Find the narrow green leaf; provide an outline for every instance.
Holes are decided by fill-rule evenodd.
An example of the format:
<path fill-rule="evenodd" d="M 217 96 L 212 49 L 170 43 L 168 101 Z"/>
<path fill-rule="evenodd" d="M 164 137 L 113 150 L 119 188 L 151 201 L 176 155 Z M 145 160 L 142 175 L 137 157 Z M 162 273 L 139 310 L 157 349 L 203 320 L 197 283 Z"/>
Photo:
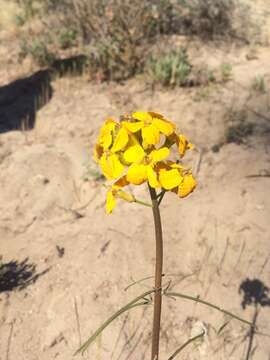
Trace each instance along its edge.
<path fill-rule="evenodd" d="M 138 302 L 140 300 L 151 294 L 157 291 L 153 289 L 148 291 L 137 297 L 126 305 L 125 306 L 121 308 L 102 324 L 86 342 L 75 352 L 74 356 L 81 352 L 83 354 L 86 350 L 96 339 L 103 331 L 107 326 L 123 313 L 135 307 L 149 304 L 149 301 L 146 300 L 142 302 Z"/>
<path fill-rule="evenodd" d="M 230 322 L 231 321 L 228 321 L 226 322 L 218 329 L 217 334 L 218 335 L 222 334 L 221 333 L 224 329 Z"/>
<path fill-rule="evenodd" d="M 215 309 L 239 321 L 249 325 L 252 327 L 255 327 L 253 323 L 238 316 L 216 305 L 201 299 L 200 298 L 199 296 L 195 297 L 187 295 L 181 293 L 171 292 L 164 292 L 164 295 L 171 297 L 178 297 L 193 301 L 207 306 Z"/>
<path fill-rule="evenodd" d="M 172 360 L 173 359 L 187 346 L 191 343 L 204 336 L 205 332 L 204 330 L 203 332 L 193 337 L 188 340 L 175 351 L 168 359 L 168 360 Z"/>

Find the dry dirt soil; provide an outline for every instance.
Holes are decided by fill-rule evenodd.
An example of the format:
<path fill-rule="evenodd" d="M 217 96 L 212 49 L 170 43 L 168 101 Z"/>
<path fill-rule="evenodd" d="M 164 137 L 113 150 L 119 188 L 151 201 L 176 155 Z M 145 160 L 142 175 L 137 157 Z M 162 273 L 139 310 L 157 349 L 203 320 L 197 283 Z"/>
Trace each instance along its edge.
<path fill-rule="evenodd" d="M 181 344 L 205 329 L 204 338 L 186 347 L 178 359 L 270 360 L 270 234 L 270 195 L 270 49 L 267 43 L 243 47 L 233 44 L 203 44 L 194 40 L 189 46 L 190 57 L 219 70 L 222 63 L 231 64 L 232 70 L 228 81 L 205 86 L 170 90 L 154 89 L 141 79 L 131 80 L 122 84 L 91 83 L 86 77 L 64 77 L 51 80 L 46 70 L 29 70 L 26 64 L 18 64 L 14 59 L 14 49 L 6 37 L 3 31 L 0 46 L 0 243 L 0 360 L 24 360 L 73 359 L 73 353 L 110 315 L 136 296 L 152 288 L 152 278 L 125 289 L 132 282 L 152 275 L 154 266 L 154 234 L 151 208 L 119 202 L 112 215 L 106 216 L 104 211 L 105 189 L 92 158 L 92 148 L 103 120 L 108 116 L 114 116 L 137 109 L 158 111 L 174 121 L 199 149 L 186 159 L 193 166 L 198 182 L 197 190 L 184 201 L 171 194 L 166 195 L 161 207 L 164 235 L 164 281 L 174 291 L 204 299 L 256 324 L 256 331 L 251 332 L 249 326 L 205 305 L 178 298 L 164 297 L 163 304 L 161 340 L 161 359 L 167 359 Z M 150 357 L 152 306 L 144 306 L 124 314 L 111 324 L 84 355 L 83 359 L 144 360 Z M 148 198 L 147 189 L 142 186 L 134 190 L 142 200 Z M 257 83 L 263 77 L 263 86 Z"/>

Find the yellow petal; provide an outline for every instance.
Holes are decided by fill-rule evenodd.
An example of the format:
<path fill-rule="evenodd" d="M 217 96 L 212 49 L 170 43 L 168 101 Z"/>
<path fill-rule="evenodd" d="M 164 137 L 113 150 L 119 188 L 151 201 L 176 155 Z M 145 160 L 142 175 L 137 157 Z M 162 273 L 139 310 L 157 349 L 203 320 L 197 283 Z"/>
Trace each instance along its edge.
<path fill-rule="evenodd" d="M 157 175 L 153 168 L 151 167 L 153 166 L 148 165 L 147 168 L 147 176 L 149 184 L 152 188 L 156 188 L 160 187 L 160 183 L 158 182 Z"/>
<path fill-rule="evenodd" d="M 142 129 L 142 133 L 143 143 L 144 147 L 147 147 L 149 145 L 154 145 L 158 144 L 160 140 L 160 136 L 159 131 L 157 128 L 152 125 L 150 125 L 143 128 Z"/>
<path fill-rule="evenodd" d="M 100 132 L 101 135 L 109 131 L 114 131 L 117 125 L 117 122 L 112 119 L 111 120 L 110 118 L 106 120 L 104 125 L 101 127 Z"/>
<path fill-rule="evenodd" d="M 106 203 L 106 213 L 109 214 L 110 214 L 116 205 L 116 201 L 112 191 L 111 190 L 107 192 Z"/>
<path fill-rule="evenodd" d="M 147 170 L 146 166 L 142 164 L 138 164 L 134 163 L 129 168 L 127 174 L 127 180 L 131 183 L 137 185 L 139 185 L 143 183 L 147 178 Z"/>
<path fill-rule="evenodd" d="M 152 161 L 155 162 L 161 161 L 165 159 L 169 156 L 170 152 L 170 150 L 166 147 L 164 147 L 157 150 L 153 150 L 150 154 L 149 156 Z"/>
<path fill-rule="evenodd" d="M 168 170 L 162 169 L 159 172 L 159 180 L 162 187 L 166 190 L 170 190 L 176 187 L 182 182 L 183 178 L 179 173 L 177 169 Z"/>
<path fill-rule="evenodd" d="M 184 135 L 180 134 L 178 137 L 178 148 L 180 156 L 183 157 L 185 154 L 186 150 L 191 149 L 194 147 L 191 143 L 189 143 L 187 139 Z"/>
<path fill-rule="evenodd" d="M 175 129 L 175 125 L 172 123 L 166 120 L 162 119 L 154 118 L 152 123 L 160 132 L 167 136 L 171 135 L 174 131 Z"/>
<path fill-rule="evenodd" d="M 124 149 L 127 144 L 129 139 L 127 131 L 125 128 L 121 128 L 118 133 L 113 143 L 113 145 L 111 149 L 112 152 L 116 152 L 121 150 Z"/>
<path fill-rule="evenodd" d="M 134 112 L 133 111 L 132 116 L 134 119 L 149 123 L 153 122 L 152 121 L 152 117 L 150 113 L 146 112 Z"/>
<path fill-rule="evenodd" d="M 106 151 L 111 146 L 113 138 L 112 135 L 112 133 L 115 129 L 117 125 L 117 124 L 114 120 L 110 119 L 108 119 L 105 123 L 100 130 L 100 133 L 99 137 L 98 142 Z"/>
<path fill-rule="evenodd" d="M 128 163 L 140 162 L 144 157 L 145 155 L 145 153 L 143 149 L 140 145 L 133 145 L 126 150 L 123 155 L 124 160 Z"/>
<path fill-rule="evenodd" d="M 132 133 L 134 133 L 138 131 L 144 126 L 144 122 L 140 121 L 133 122 L 123 121 L 121 124 L 129 131 Z"/>
<path fill-rule="evenodd" d="M 110 180 L 118 178 L 122 173 L 124 169 L 124 165 L 120 162 L 117 155 L 116 154 L 112 154 L 108 156 L 105 154 L 103 154 L 99 162 L 100 165 L 103 173 L 106 178 Z"/>
<path fill-rule="evenodd" d="M 184 197 L 188 196 L 195 188 L 197 184 L 195 179 L 193 178 L 192 174 L 187 174 L 189 175 L 185 175 L 182 182 L 181 183 L 178 188 L 178 195 L 183 198 Z"/>
<path fill-rule="evenodd" d="M 105 133 L 99 137 L 98 142 L 105 150 L 108 150 L 112 143 L 112 133 L 110 132 L 106 132 L 108 133 Z"/>

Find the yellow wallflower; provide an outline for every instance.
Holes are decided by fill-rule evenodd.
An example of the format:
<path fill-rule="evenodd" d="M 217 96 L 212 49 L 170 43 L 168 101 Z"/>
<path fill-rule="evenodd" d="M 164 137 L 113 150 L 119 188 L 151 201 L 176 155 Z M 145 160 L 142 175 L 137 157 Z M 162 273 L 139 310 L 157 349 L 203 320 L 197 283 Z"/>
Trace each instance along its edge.
<path fill-rule="evenodd" d="M 178 149 L 179 154 L 181 158 L 184 156 L 187 150 L 190 150 L 194 148 L 194 145 L 189 142 L 185 136 L 186 135 L 180 134 L 176 134 L 175 132 L 169 136 L 168 137 L 166 140 L 167 146 L 171 146 L 174 144 L 176 144 Z"/>
<path fill-rule="evenodd" d="M 111 187 L 107 192 L 106 205 L 106 210 L 107 214 L 110 214 L 116 205 L 116 199 L 119 198 L 129 202 L 135 202 L 136 199 L 133 195 L 122 190 L 123 187 L 129 184 L 125 176 L 124 176 L 114 183 Z"/>
<path fill-rule="evenodd" d="M 106 123 L 101 127 L 100 132 L 98 139 L 98 144 L 105 150 L 109 149 L 113 141 L 113 135 L 116 129 L 118 124 L 114 120 L 110 119 L 108 119 L 104 122 Z"/>
<path fill-rule="evenodd" d="M 179 134 L 181 135 L 178 135 L 176 142 L 177 143 L 180 156 L 183 157 L 185 154 L 187 150 L 192 149 L 194 148 L 193 144 L 191 144 L 183 134 Z"/>
<path fill-rule="evenodd" d="M 111 152 L 115 153 L 124 149 L 126 146 L 129 140 L 129 138 L 127 130 L 124 128 L 120 128 L 120 129 L 116 136 L 114 140 L 113 145 L 111 149 Z"/>
<path fill-rule="evenodd" d="M 158 174 L 158 178 L 162 187 L 166 190 L 169 190 L 178 194 L 178 196 L 182 198 L 187 196 L 195 189 L 196 185 L 196 181 L 192 175 L 191 171 L 187 170 L 182 166 L 176 163 L 170 162 L 172 161 L 168 161 L 162 164 L 159 168 Z"/>
<path fill-rule="evenodd" d="M 141 184 L 147 180 L 152 188 L 157 188 L 161 186 L 157 178 L 157 174 L 155 170 L 155 165 L 159 162 L 166 159 L 169 156 L 170 152 L 166 146 L 157 150 L 152 150 L 147 156 L 144 152 L 144 157 L 140 156 L 140 160 L 136 161 L 131 161 L 131 164 L 127 172 L 127 180 L 131 183 L 137 185 Z M 135 158 L 135 156 L 130 156 L 130 158 Z M 134 149 L 135 151 L 138 149 Z M 131 149 L 127 150 L 128 151 Z"/>
<path fill-rule="evenodd" d="M 103 173 L 108 180 L 114 180 L 118 179 L 110 188 L 107 192 L 106 209 L 107 213 L 111 213 L 116 203 L 116 199 L 120 198 L 126 201 L 133 202 L 141 202 L 134 198 L 134 196 L 121 189 L 128 184 L 139 185 L 145 182 L 149 184 L 152 188 L 160 188 L 166 191 L 171 191 L 177 194 L 181 197 L 185 197 L 193 191 L 196 186 L 196 182 L 192 175 L 191 171 L 187 171 L 178 161 L 174 162 L 168 159 L 170 155 L 170 150 L 175 144 L 178 150 L 179 158 L 181 158 L 185 155 L 186 151 L 193 148 L 185 136 L 176 132 L 176 126 L 170 121 L 164 118 L 161 114 L 154 112 L 133 112 L 132 114 L 123 116 L 119 122 L 110 118 L 106 120 L 100 131 L 97 143 L 94 149 L 94 158 L 99 164 Z M 161 146 L 161 140 L 164 142 Z"/>
<path fill-rule="evenodd" d="M 183 198 L 189 195 L 195 188 L 197 184 L 197 183 L 192 174 L 190 173 L 191 174 L 184 175 L 183 181 L 179 184 L 178 188 L 178 192 L 177 192 L 180 197 Z"/>
<path fill-rule="evenodd" d="M 109 118 L 101 129 L 98 139 L 98 143 L 95 145 L 94 152 L 94 158 L 99 164 L 105 177 L 110 180 L 116 179 L 123 174 L 125 167 L 121 162 L 119 153 L 127 146 L 129 139 L 128 131 L 124 128 L 120 128 L 120 124 Z"/>
<path fill-rule="evenodd" d="M 118 179 L 116 178 L 120 177 L 125 169 L 125 166 L 120 162 L 119 157 L 117 154 L 110 154 L 104 153 L 101 157 L 99 161 L 99 164 L 105 177 L 109 180 Z"/>
<path fill-rule="evenodd" d="M 138 122 L 132 123 L 132 127 L 129 128 L 131 132 L 133 128 L 135 131 L 141 130 L 142 140 L 142 144 L 144 148 L 146 148 L 152 145 L 157 145 L 160 141 L 160 134 L 167 136 L 171 135 L 175 129 L 175 125 L 171 122 L 167 120 L 160 114 L 152 112 L 132 112 L 132 118 Z M 124 125 L 128 126 L 127 124 Z"/>

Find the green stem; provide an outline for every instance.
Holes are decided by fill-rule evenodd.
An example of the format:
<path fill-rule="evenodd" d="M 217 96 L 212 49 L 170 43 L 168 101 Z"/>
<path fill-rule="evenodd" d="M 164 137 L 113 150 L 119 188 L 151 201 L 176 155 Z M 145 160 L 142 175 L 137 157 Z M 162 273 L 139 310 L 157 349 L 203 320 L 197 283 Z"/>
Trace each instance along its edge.
<path fill-rule="evenodd" d="M 135 307 L 149 304 L 146 301 L 138 303 L 138 301 L 155 292 L 155 290 L 150 290 L 137 297 L 126 305 L 120 309 L 102 324 L 88 340 L 75 352 L 74 356 L 78 354 L 80 352 L 84 353 L 85 351 L 90 345 L 102 332 L 107 326 L 119 316 L 123 313 Z"/>
<path fill-rule="evenodd" d="M 152 207 L 152 205 L 146 202 L 136 199 L 135 198 L 135 202 L 141 205 L 147 206 L 148 207 Z"/>
<path fill-rule="evenodd" d="M 203 332 L 193 337 L 188 340 L 182 345 L 170 356 L 168 360 L 172 360 L 187 346 L 192 342 L 195 341 L 200 338 L 204 336 L 205 334 L 204 330 Z"/>
<path fill-rule="evenodd" d="M 162 229 L 161 220 L 158 201 L 157 195 L 155 190 L 149 186 L 149 190 L 151 198 L 155 229 L 156 247 L 156 253 L 155 276 L 155 284 L 154 307 L 153 325 L 152 340 L 152 347 L 151 360 L 158 360 L 159 356 L 159 349 L 160 327 L 161 314 L 162 300 L 162 277 L 163 255 L 163 248 Z"/>
<path fill-rule="evenodd" d="M 239 321 L 249 325 L 252 327 L 254 326 L 252 322 L 246 320 L 218 306 L 201 299 L 199 297 L 195 297 L 179 293 L 173 292 L 165 292 L 164 295 L 171 297 L 178 297 L 193 301 L 199 303 L 203 304 L 207 306 L 215 309 Z"/>

